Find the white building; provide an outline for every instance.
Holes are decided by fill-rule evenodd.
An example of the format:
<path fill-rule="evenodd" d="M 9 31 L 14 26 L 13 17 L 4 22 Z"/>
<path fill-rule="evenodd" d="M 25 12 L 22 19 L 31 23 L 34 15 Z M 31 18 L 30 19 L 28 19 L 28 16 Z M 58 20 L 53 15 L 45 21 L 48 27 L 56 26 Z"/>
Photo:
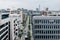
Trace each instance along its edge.
<path fill-rule="evenodd" d="M 19 11 L 15 10 L 13 10 L 9 12 L 8 11 L 4 11 L 4 14 L 2 11 L 0 14 L 0 33 L 1 31 L 0 35 L 0 39 L 3 40 L 16 40 L 20 32 L 20 29 L 24 28 L 22 27 L 23 19 L 23 15 L 21 10 L 21 13 L 19 9 Z M 6 12 L 8 13 L 5 13 Z"/>
<path fill-rule="evenodd" d="M 15 13 L 11 14 L 10 15 L 11 20 L 10 18 L 11 26 L 10 28 L 11 32 L 11 37 L 12 35 L 11 40 L 16 40 L 18 36 L 20 31 L 19 32 L 20 28 L 20 19 L 19 14 Z"/>
<path fill-rule="evenodd" d="M 10 40 L 10 22 L 9 13 L 0 13 L 0 40 Z"/>
<path fill-rule="evenodd" d="M 33 16 L 32 19 L 32 29 L 34 40 L 60 40 L 60 16 L 47 16 L 49 15 L 45 16 L 44 15 L 42 16 Z"/>
<path fill-rule="evenodd" d="M 25 28 L 23 26 L 23 19 L 24 21 L 23 16 L 24 18 L 23 13 L 24 12 L 19 9 L 17 9 L 17 14 L 18 14 L 20 18 L 19 17 L 20 21 L 20 29 L 21 29 Z"/>

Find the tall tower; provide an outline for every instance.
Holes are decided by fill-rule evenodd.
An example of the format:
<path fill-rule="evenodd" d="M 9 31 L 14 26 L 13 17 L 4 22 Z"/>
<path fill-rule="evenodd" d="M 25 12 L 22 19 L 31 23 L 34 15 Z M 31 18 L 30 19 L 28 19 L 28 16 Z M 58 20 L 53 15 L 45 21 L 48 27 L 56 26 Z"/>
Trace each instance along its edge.
<path fill-rule="evenodd" d="M 40 3 L 38 8 L 39 10 L 40 12 Z"/>
<path fill-rule="evenodd" d="M 40 5 L 37 5 L 39 6 L 35 9 L 38 11 L 40 11 Z"/>

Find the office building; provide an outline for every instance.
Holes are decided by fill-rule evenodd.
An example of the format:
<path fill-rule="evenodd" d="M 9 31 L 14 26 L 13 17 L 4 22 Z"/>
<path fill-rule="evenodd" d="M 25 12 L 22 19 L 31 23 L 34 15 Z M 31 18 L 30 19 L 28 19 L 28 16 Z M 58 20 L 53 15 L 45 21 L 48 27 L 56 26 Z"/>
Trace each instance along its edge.
<path fill-rule="evenodd" d="M 10 26 L 11 24 L 10 31 L 11 29 L 11 34 L 10 37 L 11 35 L 11 40 L 17 40 L 17 38 L 20 32 L 20 17 L 18 13 L 17 15 L 17 13 L 12 11 L 12 12 L 9 17 L 10 17 L 10 22 L 11 22 Z"/>
<path fill-rule="evenodd" d="M 10 22 L 9 13 L 4 13 L 0 12 L 0 40 L 10 40 Z"/>
<path fill-rule="evenodd" d="M 51 16 L 47 15 L 42 15 L 44 16 L 40 15 L 42 16 L 33 16 L 32 19 L 32 29 L 34 40 L 60 40 L 60 16 L 56 15 L 57 16 L 53 16 L 49 15 Z"/>

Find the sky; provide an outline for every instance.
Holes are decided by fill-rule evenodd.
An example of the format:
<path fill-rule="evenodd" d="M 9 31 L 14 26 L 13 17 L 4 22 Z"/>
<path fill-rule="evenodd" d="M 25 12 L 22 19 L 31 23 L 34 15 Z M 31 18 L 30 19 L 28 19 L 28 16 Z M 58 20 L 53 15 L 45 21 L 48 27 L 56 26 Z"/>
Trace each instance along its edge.
<path fill-rule="evenodd" d="M 9 8 L 13 9 L 22 8 L 33 10 L 32 9 L 34 10 L 39 7 L 40 4 L 40 10 L 43 10 L 48 7 L 50 11 L 51 10 L 60 10 L 60 0 L 0 0 L 0 9 L 4 9 Z"/>

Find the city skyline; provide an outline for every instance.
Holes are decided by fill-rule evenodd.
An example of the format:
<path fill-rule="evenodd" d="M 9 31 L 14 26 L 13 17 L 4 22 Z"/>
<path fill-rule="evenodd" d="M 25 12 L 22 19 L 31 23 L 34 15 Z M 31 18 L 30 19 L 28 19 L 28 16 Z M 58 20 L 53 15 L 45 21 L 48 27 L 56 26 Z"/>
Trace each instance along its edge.
<path fill-rule="evenodd" d="M 30 9 L 36 10 L 34 9 L 38 8 L 39 4 L 40 6 L 40 10 L 42 10 L 46 8 L 47 6 L 49 9 L 50 10 L 60 10 L 60 5 L 59 7 L 60 2 L 59 4 L 60 0 L 0 0 L 0 6 L 1 4 L 0 9 L 12 8 L 11 9 L 21 8 Z"/>

